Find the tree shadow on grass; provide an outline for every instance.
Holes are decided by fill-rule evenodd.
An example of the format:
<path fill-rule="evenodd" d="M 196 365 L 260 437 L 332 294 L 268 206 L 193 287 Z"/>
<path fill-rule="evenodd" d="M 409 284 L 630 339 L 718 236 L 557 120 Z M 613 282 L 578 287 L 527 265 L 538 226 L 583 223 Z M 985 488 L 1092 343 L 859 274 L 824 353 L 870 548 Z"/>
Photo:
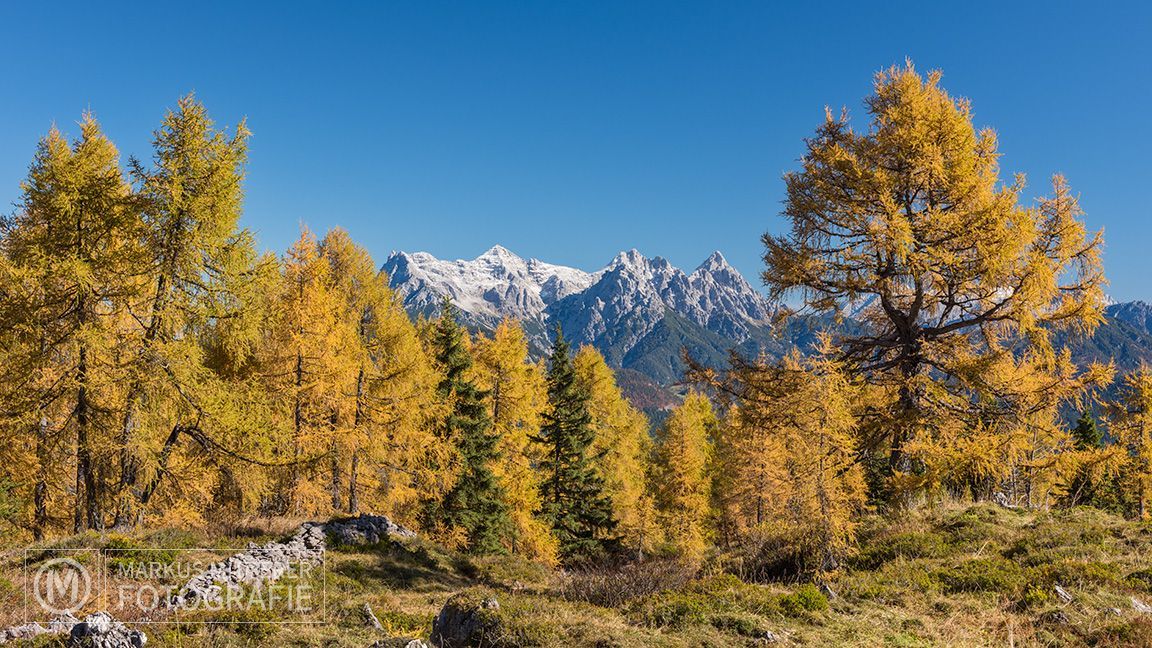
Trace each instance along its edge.
<path fill-rule="evenodd" d="M 383 584 L 392 589 L 420 592 L 455 590 L 474 584 L 474 567 L 464 558 L 451 555 L 418 541 L 401 542 L 389 540 L 372 545 L 338 548 L 341 553 L 363 555 L 365 560 L 345 561 L 334 567 L 332 571 L 363 584 Z"/>

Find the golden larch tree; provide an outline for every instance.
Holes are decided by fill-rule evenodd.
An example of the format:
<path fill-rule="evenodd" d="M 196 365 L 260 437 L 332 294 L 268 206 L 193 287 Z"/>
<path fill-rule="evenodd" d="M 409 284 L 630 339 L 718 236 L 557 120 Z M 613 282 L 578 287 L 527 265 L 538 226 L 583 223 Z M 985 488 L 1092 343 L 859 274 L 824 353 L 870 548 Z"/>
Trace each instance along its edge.
<path fill-rule="evenodd" d="M 531 441 L 539 432 L 542 413 L 547 401 L 544 371 L 542 366 L 529 360 L 527 339 L 520 324 L 506 319 L 492 332 L 491 337 L 477 336 L 473 346 L 474 363 L 472 369 L 478 387 L 487 394 L 494 430 L 499 435 L 500 455 L 493 469 L 502 483 L 505 498 L 515 531 L 510 549 L 515 553 L 548 563 L 557 562 L 558 544 L 548 525 L 536 515 L 540 508 L 540 473 L 535 469 L 539 461 L 540 445 Z"/>
<path fill-rule="evenodd" d="M 844 335 L 840 341 L 847 371 L 891 390 L 891 397 L 866 418 L 864 431 L 871 452 L 887 452 L 888 473 L 911 471 L 906 444 L 933 436 L 956 417 L 929 410 L 939 389 L 971 404 L 958 414 L 970 424 L 1000 415 L 1000 410 L 979 407 L 979 399 L 971 398 L 978 358 L 1004 352 L 1011 343 L 1047 346 L 1051 329 L 1090 331 L 1102 320 L 1104 278 L 1101 267 L 1101 235 L 1087 233 L 1075 195 L 1061 176 L 1053 178 L 1052 195 L 1031 206 L 1022 204 L 1023 176 L 1001 183 L 996 134 L 973 126 L 970 102 L 950 96 L 940 85 L 940 72 L 922 76 L 910 64 L 877 73 L 873 94 L 864 101 L 870 121 L 866 130 L 853 130 L 846 114 L 828 116 L 808 143 L 799 170 L 785 175 L 787 233 L 764 235 L 764 281 L 776 299 L 796 293 L 809 311 L 837 313 L 850 306 L 860 306 L 863 331 Z"/>
<path fill-rule="evenodd" d="M 696 562 L 702 558 L 710 540 L 711 496 L 710 463 L 712 458 L 711 439 L 717 421 L 710 400 L 702 394 L 693 391 L 673 411 L 657 433 L 656 457 L 654 469 L 656 477 L 656 502 L 670 550 L 686 560 Z"/>

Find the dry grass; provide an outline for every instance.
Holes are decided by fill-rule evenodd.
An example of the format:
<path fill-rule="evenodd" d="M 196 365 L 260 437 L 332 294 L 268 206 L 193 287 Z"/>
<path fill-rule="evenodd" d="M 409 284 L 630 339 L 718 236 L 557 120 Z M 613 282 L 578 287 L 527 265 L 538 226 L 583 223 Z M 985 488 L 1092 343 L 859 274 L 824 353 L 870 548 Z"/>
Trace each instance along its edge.
<path fill-rule="evenodd" d="M 702 574 L 666 560 L 564 575 L 513 557 L 468 558 L 418 540 L 329 552 L 326 568 L 327 623 L 306 626 L 259 623 L 275 619 L 266 613 L 248 612 L 195 619 L 149 626 L 150 646 L 365 646 L 388 637 L 428 637 L 435 614 L 452 596 L 494 597 L 501 602 L 487 646 L 759 646 L 768 630 L 785 646 L 1152 646 L 1152 615 L 1139 615 L 1129 599 L 1134 596 L 1152 604 L 1152 529 L 1089 508 L 1042 513 L 977 506 L 950 505 L 893 519 L 873 518 L 864 523 L 859 551 L 829 583 L 839 595 L 828 602 L 812 586 L 797 582 L 749 584 L 708 565 L 725 565 L 725 556 L 714 555 Z M 156 530 L 125 536 L 88 534 L 55 541 L 44 555 L 70 548 L 158 548 L 208 545 L 221 553 L 292 530 L 295 520 L 220 534 Z M 13 622 L 23 608 L 21 549 L 0 560 L 0 623 Z M 376 632 L 365 623 L 363 604 L 369 603 L 385 629 Z M 1055 593 L 1057 583 L 1074 597 L 1064 602 Z"/>

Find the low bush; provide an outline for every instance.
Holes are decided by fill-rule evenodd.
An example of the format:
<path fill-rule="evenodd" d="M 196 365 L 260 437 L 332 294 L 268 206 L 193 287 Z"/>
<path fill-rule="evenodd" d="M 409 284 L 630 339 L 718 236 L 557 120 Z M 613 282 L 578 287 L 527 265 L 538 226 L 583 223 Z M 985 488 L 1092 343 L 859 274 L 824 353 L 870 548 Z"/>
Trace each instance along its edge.
<path fill-rule="evenodd" d="M 1100 585 L 1113 583 L 1119 580 L 1120 576 L 1119 568 L 1113 564 L 1090 561 L 1063 560 L 1056 562 L 1039 566 L 1030 570 L 1028 574 L 1030 583 L 1036 585 L 1050 588 L 1056 585 L 1080 587 L 1087 584 Z"/>
<path fill-rule="evenodd" d="M 941 583 L 945 591 L 950 593 L 965 592 L 991 592 L 1005 594 L 1013 594 L 1020 591 L 1025 581 L 1024 571 L 1020 566 L 1009 560 L 999 557 L 973 559 L 952 567 L 942 569 L 935 572 L 935 576 Z"/>
<path fill-rule="evenodd" d="M 709 621 L 711 625 L 719 630 L 733 633 L 748 638 L 760 638 L 766 636 L 770 630 L 761 618 L 747 613 L 719 613 L 711 616 Z"/>
<path fill-rule="evenodd" d="M 1013 514 L 1011 510 L 988 504 L 982 504 L 967 509 L 946 518 L 939 524 L 939 528 L 946 533 L 951 544 L 962 545 L 973 543 L 987 544 L 1001 542 L 1006 536 L 1010 527 L 1008 523 L 1009 516 Z"/>
<path fill-rule="evenodd" d="M 784 614 L 788 616 L 800 616 L 808 612 L 816 612 L 826 610 L 829 604 L 827 598 L 815 585 L 805 584 L 797 588 L 793 593 L 781 596 L 779 600 L 779 605 Z"/>
<path fill-rule="evenodd" d="M 586 602 L 605 607 L 619 607 L 633 600 L 663 591 L 682 587 L 695 576 L 697 569 L 682 562 L 671 560 L 659 560 L 618 566 L 592 567 L 573 572 L 565 580 L 561 589 L 562 596 L 569 600 Z"/>
<path fill-rule="evenodd" d="M 1148 592 L 1152 592 L 1152 569 L 1134 571 L 1126 576 L 1125 581 L 1129 586 Z"/>
<path fill-rule="evenodd" d="M 686 626 L 705 624 L 718 617 L 735 613 L 765 617 L 803 617 L 828 609 L 828 600 L 815 585 L 803 584 L 790 593 L 775 593 L 762 586 L 743 582 L 731 575 L 725 574 L 692 582 L 677 590 L 661 592 L 635 601 L 632 606 L 632 617 L 640 623 L 651 626 L 681 628 Z"/>
<path fill-rule="evenodd" d="M 392 609 L 374 611 L 386 633 L 398 635 L 427 636 L 431 631 L 434 615 L 410 613 Z"/>
<path fill-rule="evenodd" d="M 905 532 L 886 536 L 880 536 L 872 539 L 860 551 L 851 562 L 854 567 L 861 569 L 876 569 L 886 563 L 899 558 L 911 559 L 924 558 L 939 558 L 948 554 L 947 540 L 943 535 L 933 532 Z"/>
<path fill-rule="evenodd" d="M 637 617 L 643 623 L 650 626 L 680 628 L 685 626 L 705 623 L 711 614 L 723 607 L 707 595 L 693 592 L 676 591 L 658 593 L 642 599 L 637 607 Z"/>
<path fill-rule="evenodd" d="M 552 578 L 553 572 L 550 567 L 513 554 L 475 557 L 470 559 L 472 566 L 469 571 L 472 576 L 491 586 L 511 590 L 521 590 L 531 586 L 545 584 Z"/>
<path fill-rule="evenodd" d="M 181 549 L 168 546 L 163 546 L 155 548 L 145 546 L 142 542 L 130 537 L 121 535 L 110 535 L 101 550 L 111 566 L 129 566 L 136 563 L 156 563 L 168 565 L 174 563 Z"/>

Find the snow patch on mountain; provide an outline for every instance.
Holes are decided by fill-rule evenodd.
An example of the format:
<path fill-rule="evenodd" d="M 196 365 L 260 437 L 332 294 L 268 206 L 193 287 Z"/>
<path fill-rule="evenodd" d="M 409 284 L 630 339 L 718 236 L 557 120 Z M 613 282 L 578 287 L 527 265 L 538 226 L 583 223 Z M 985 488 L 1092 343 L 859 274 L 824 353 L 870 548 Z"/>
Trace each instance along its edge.
<path fill-rule="evenodd" d="M 527 320 L 539 319 L 547 305 L 586 288 L 594 282 L 596 275 L 574 268 L 550 264 L 534 259 L 526 260 L 497 244 L 473 260 L 441 260 L 426 252 L 392 252 L 381 269 L 390 277 L 390 284 L 400 295 L 409 312 L 429 314 L 437 311 L 444 296 L 449 297 L 459 309 L 483 326 L 493 326 L 505 317 Z"/>

